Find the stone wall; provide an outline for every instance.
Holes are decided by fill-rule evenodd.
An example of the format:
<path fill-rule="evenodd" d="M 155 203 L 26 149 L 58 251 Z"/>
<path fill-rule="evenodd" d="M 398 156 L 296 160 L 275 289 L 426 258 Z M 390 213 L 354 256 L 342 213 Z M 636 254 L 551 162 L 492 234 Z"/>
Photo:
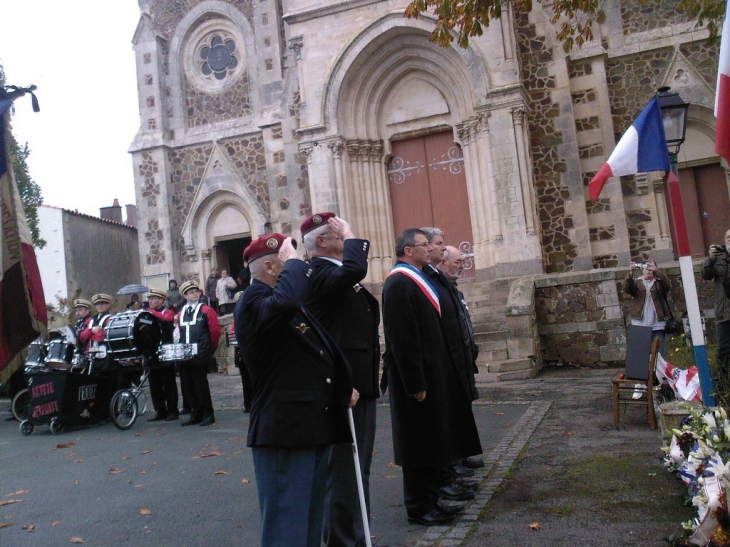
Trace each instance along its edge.
<path fill-rule="evenodd" d="M 544 366 L 571 365 L 590 367 L 623 364 L 626 350 L 626 326 L 630 297 L 623 293 L 623 284 L 627 274 L 627 269 L 608 269 L 606 270 L 535 277 L 535 308 Z M 696 261 L 694 270 L 700 308 L 707 320 L 709 340 L 714 340 L 713 283 L 702 280 L 699 274 L 700 262 Z M 671 281 L 670 302 L 678 321 L 686 310 L 679 267 L 673 266 L 665 270 Z"/>

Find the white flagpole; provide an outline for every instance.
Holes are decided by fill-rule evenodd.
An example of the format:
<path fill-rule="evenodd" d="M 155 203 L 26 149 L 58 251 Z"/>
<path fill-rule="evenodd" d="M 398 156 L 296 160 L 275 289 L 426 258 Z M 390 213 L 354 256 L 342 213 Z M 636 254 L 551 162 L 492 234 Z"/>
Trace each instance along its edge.
<path fill-rule="evenodd" d="M 366 545 L 368 547 L 372 547 L 370 533 L 366 502 L 365 500 L 364 489 L 360 465 L 353 415 L 352 408 L 348 408 L 349 425 L 353 441 L 352 443 L 353 457 L 357 483 L 364 533 Z"/>

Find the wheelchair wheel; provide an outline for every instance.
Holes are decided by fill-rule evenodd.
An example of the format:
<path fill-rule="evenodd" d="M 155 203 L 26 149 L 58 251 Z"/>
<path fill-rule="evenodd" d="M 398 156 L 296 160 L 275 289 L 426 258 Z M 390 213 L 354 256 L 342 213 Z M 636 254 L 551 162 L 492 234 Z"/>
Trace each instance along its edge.
<path fill-rule="evenodd" d="M 11 410 L 14 418 L 20 422 L 26 421 L 29 417 L 30 396 L 28 388 L 24 388 L 13 397 L 11 405 Z"/>
<path fill-rule="evenodd" d="M 110 415 L 115 426 L 121 430 L 126 430 L 133 426 L 136 420 L 138 413 L 137 401 L 133 393 L 129 390 L 118 390 L 111 399 L 110 406 Z"/>
<path fill-rule="evenodd" d="M 19 424 L 19 429 L 22 434 L 27 436 L 31 434 L 34 430 L 34 425 L 28 420 L 24 420 Z"/>
<path fill-rule="evenodd" d="M 55 436 L 64 432 L 66 428 L 64 423 L 57 418 L 52 418 L 49 425 L 51 433 Z"/>

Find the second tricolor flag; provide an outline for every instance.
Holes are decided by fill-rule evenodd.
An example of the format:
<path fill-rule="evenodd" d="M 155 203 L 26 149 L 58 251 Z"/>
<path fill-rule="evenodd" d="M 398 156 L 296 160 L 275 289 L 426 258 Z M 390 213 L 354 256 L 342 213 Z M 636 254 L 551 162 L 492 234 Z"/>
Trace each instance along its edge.
<path fill-rule="evenodd" d="M 621 138 L 607 161 L 596 174 L 589 183 L 587 196 L 589 200 L 596 200 L 608 178 L 616 176 L 623 176 L 652 171 L 666 171 L 670 169 L 665 137 L 658 100 L 655 96 L 645 108 Z"/>

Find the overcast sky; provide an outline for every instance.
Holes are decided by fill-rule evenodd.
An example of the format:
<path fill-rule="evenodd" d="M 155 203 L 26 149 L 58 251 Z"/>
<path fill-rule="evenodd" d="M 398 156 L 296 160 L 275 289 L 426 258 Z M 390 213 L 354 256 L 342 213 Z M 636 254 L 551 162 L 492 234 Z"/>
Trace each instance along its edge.
<path fill-rule="evenodd" d="M 15 137 L 21 144 L 27 142 L 31 151 L 28 163 L 31 177 L 40 185 L 45 204 L 98 216 L 100 207 L 111 206 L 116 197 L 122 206 L 135 203 L 132 162 L 127 151 L 139 125 L 139 113 L 137 104 L 135 60 L 131 42 L 139 17 L 138 0 L 0 0 L 0 64 L 4 67 L 7 83 L 20 86 L 36 85 L 41 111 L 34 114 L 28 96 L 16 100 L 12 126 Z"/>

